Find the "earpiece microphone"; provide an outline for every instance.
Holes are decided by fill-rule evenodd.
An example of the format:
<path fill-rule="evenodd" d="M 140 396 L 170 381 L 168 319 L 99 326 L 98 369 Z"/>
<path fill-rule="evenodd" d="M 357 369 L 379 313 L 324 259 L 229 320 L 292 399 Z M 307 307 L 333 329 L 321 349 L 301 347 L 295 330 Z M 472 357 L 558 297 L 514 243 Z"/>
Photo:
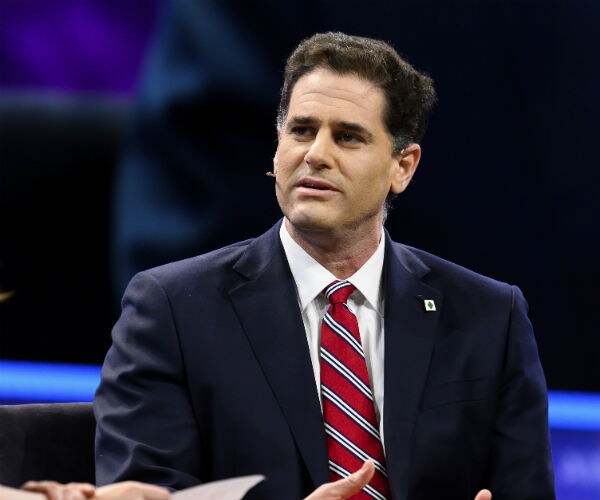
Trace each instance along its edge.
<path fill-rule="evenodd" d="M 265 175 L 271 177 L 276 178 L 277 170 L 272 171 L 274 172 L 268 171 L 266 172 Z"/>

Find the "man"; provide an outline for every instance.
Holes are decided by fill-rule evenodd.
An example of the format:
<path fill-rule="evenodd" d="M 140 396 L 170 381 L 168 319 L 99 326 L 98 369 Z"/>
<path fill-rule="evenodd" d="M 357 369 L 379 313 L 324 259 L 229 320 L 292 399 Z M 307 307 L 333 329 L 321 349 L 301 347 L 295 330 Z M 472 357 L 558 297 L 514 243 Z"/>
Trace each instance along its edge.
<path fill-rule="evenodd" d="M 201 256 L 140 273 L 131 281 L 123 300 L 123 313 L 116 325 L 95 402 L 97 422 L 97 479 L 100 484 L 130 478 L 176 489 L 231 476 L 260 473 L 268 477 L 247 498 L 302 498 L 319 486 L 360 470 L 362 498 L 472 498 L 485 487 L 497 498 L 552 498 L 554 494 L 548 433 L 546 388 L 525 303 L 519 289 L 484 277 L 419 250 L 395 243 L 383 230 L 387 201 L 405 190 L 420 163 L 420 142 L 435 95 L 431 80 L 414 69 L 384 42 L 329 32 L 304 40 L 288 59 L 278 117 L 278 145 L 274 160 L 276 195 L 285 218 L 264 235 Z M 316 497 L 335 482 L 315 491 Z"/>

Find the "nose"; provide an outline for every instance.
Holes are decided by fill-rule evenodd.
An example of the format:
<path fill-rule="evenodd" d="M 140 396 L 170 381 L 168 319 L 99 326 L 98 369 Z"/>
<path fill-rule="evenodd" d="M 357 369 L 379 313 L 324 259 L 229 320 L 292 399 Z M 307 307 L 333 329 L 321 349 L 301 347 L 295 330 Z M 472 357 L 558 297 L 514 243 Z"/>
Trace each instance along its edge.
<path fill-rule="evenodd" d="M 307 165 L 316 169 L 331 168 L 333 160 L 333 144 L 325 130 L 320 130 L 313 141 L 311 142 L 304 158 Z"/>

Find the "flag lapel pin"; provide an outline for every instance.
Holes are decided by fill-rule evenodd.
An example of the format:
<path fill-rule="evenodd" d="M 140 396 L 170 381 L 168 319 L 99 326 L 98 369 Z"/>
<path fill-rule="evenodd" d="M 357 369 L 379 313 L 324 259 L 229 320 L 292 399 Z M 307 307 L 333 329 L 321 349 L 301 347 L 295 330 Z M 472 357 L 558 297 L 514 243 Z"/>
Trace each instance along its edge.
<path fill-rule="evenodd" d="M 436 310 L 436 306 L 434 300 L 430 299 L 424 299 L 424 303 L 425 311 L 428 312 L 435 312 Z"/>

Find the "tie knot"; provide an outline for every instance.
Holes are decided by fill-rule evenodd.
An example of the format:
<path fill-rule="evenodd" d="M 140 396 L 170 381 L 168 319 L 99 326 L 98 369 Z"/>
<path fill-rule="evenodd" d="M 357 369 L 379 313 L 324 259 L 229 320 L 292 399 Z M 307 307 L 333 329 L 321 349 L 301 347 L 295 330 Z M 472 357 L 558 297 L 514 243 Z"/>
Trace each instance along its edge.
<path fill-rule="evenodd" d="M 347 300 L 350 294 L 357 288 L 353 285 L 347 281 L 338 281 L 336 280 L 328 285 L 325 289 L 326 296 L 331 304 L 342 303 L 346 303 Z"/>

